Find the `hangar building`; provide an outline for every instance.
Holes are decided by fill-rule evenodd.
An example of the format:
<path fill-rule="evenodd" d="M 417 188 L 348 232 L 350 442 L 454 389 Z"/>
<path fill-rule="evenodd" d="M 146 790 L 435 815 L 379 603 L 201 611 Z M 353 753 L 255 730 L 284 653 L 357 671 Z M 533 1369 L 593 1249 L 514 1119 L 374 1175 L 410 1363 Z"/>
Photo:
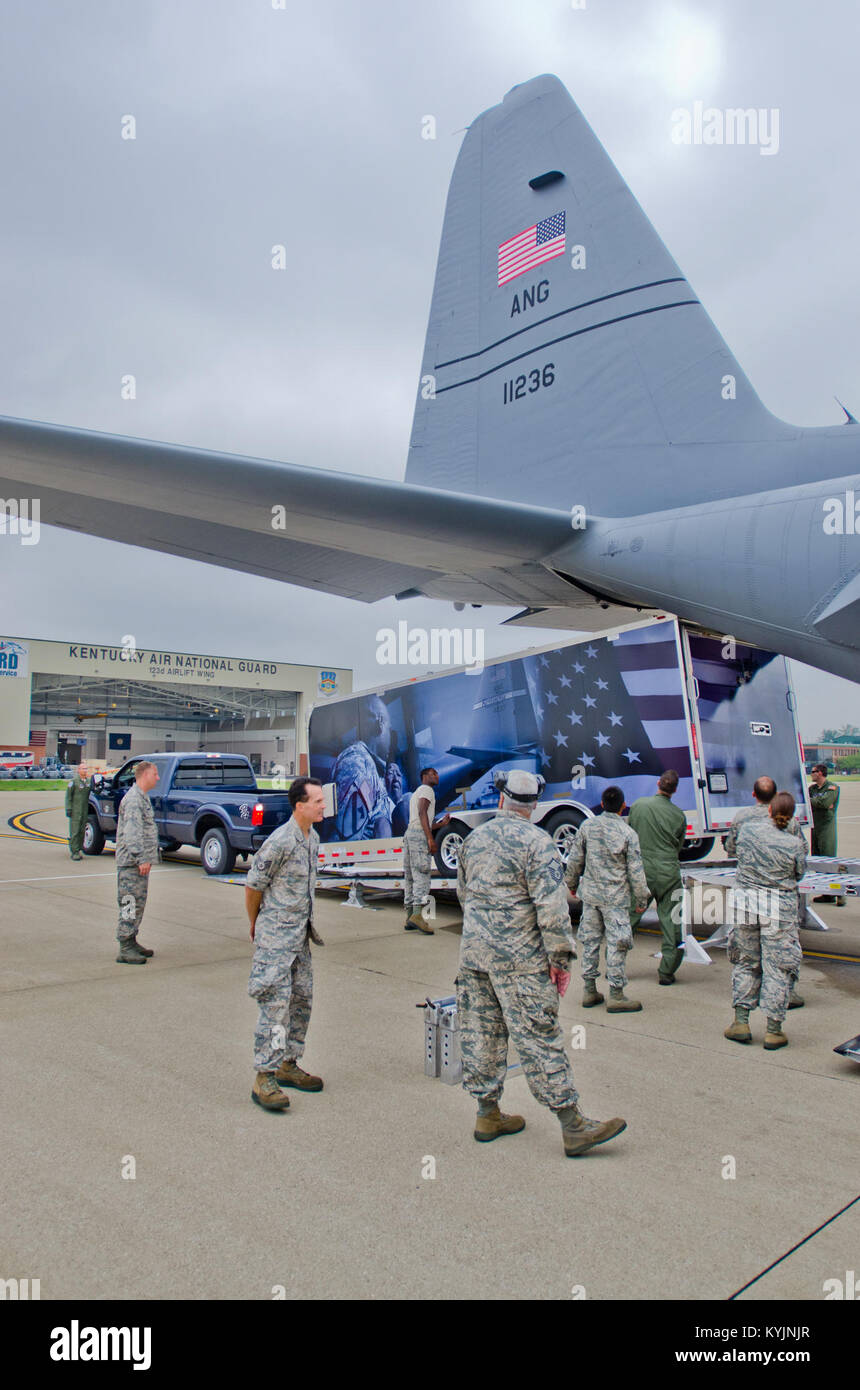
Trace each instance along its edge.
<path fill-rule="evenodd" d="M 311 707 L 331 696 L 352 691 L 352 670 L 137 648 L 129 636 L 115 646 L 0 637 L 0 744 L 5 749 L 32 749 L 36 762 L 53 753 L 65 762 L 100 761 L 116 767 L 130 756 L 158 751 L 197 750 L 243 753 L 264 776 L 274 764 L 289 775 L 306 769 L 308 719 Z"/>

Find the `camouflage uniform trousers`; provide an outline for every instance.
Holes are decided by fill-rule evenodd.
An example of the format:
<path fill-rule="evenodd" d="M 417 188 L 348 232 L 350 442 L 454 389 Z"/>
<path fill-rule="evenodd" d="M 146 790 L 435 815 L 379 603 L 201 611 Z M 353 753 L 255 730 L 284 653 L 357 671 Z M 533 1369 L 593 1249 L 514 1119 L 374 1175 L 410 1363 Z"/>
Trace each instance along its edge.
<path fill-rule="evenodd" d="M 766 923 L 760 926 L 732 925 L 729 936 L 728 957 L 732 964 L 733 1007 L 759 1008 L 769 1018 L 781 1021 L 785 1018 L 790 994 L 799 976 L 802 957 L 796 921 L 785 923 Z"/>
<path fill-rule="evenodd" d="M 558 1016 L 558 992 L 547 971 L 529 972 L 508 968 L 483 972 L 460 966 L 456 982 L 464 1088 L 476 1099 L 499 1100 L 506 1077 L 509 1036 L 513 1042 L 532 1094 L 541 1103 L 556 1111 L 579 1102 Z"/>
<path fill-rule="evenodd" d="M 629 910 L 625 907 L 598 906 L 583 901 L 582 919 L 577 931 L 577 943 L 582 953 L 582 976 L 584 981 L 595 981 L 599 973 L 600 947 L 605 935 L 606 961 L 606 977 L 611 988 L 623 988 L 627 986 L 626 955 L 633 945 L 633 941 Z"/>
<path fill-rule="evenodd" d="M 136 865 L 117 869 L 117 893 L 119 909 L 119 917 L 117 931 L 117 940 L 121 943 L 125 943 L 136 938 L 143 916 L 147 897 L 149 879 L 147 875 L 142 875 Z"/>
<path fill-rule="evenodd" d="M 412 906 L 417 909 L 429 902 L 430 896 L 431 856 L 427 846 L 426 837 L 421 827 L 407 828 L 403 841 L 404 892 L 404 906 Z"/>
<path fill-rule="evenodd" d="M 249 995 L 258 1001 L 259 1012 L 254 1038 L 254 1066 L 257 1071 L 276 1072 L 284 1060 L 298 1060 L 302 1056 L 312 1008 L 313 978 L 310 945 L 307 935 L 299 953 L 284 951 L 272 933 L 267 933 L 256 942 L 248 988 Z"/>

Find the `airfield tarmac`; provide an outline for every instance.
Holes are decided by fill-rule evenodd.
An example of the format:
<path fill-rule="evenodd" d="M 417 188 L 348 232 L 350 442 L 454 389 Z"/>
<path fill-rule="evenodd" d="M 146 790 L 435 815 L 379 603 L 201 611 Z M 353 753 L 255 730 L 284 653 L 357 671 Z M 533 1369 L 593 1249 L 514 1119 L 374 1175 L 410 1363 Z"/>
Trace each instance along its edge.
<path fill-rule="evenodd" d="M 629 960 L 630 994 L 644 1001 L 641 1014 L 613 1016 L 579 1007 L 579 976 L 560 1005 L 564 1027 L 585 1024 L 585 1047 L 570 1053 L 584 1111 L 599 1118 L 624 1115 L 626 1134 L 578 1161 L 564 1159 L 558 1123 L 532 1099 L 518 1067 L 510 1072 L 503 1105 L 526 1116 L 526 1132 L 482 1146 L 472 1140 L 474 1106 L 463 1090 L 424 1076 L 422 999 L 451 993 L 459 947 L 459 912 L 441 905 L 434 938 L 404 932 L 401 904 L 357 911 L 330 894 L 318 894 L 316 920 L 327 946 L 315 949 L 315 1004 L 304 1065 L 326 1078 L 322 1095 L 290 1093 L 291 1111 L 276 1116 L 251 1105 L 253 1005 L 245 990 L 251 954 L 240 886 L 207 878 L 190 849 L 154 869 L 141 940 L 157 952 L 145 968 L 115 965 L 115 876 L 112 853 L 71 863 L 64 843 L 24 836 L 6 823 L 17 812 L 48 837 L 65 835 L 61 793 L 16 790 L 0 797 L 0 909 L 5 1200 L 0 1218 L 1 1278 L 40 1279 L 42 1299 L 271 1299 L 281 1285 L 287 1298 L 424 1299 L 728 1299 L 823 1299 L 825 1282 L 860 1269 L 860 1202 L 835 1216 L 857 1197 L 857 1112 L 860 1065 L 833 1054 L 832 1047 L 860 1032 L 860 966 L 819 957 L 860 954 L 860 899 L 820 910 L 833 932 L 803 934 L 804 947 L 821 954 L 805 960 L 800 984 L 808 1006 L 787 1016 L 790 1047 L 772 1054 L 762 1050 L 763 1018 L 753 1015 L 754 1046 L 741 1048 L 721 1035 L 731 1019 L 729 963 L 719 950 L 711 966 L 686 965 L 671 990 L 656 985 L 655 936 L 639 932 Z M 840 812 L 841 853 L 860 856 L 860 783 L 845 784 Z"/>

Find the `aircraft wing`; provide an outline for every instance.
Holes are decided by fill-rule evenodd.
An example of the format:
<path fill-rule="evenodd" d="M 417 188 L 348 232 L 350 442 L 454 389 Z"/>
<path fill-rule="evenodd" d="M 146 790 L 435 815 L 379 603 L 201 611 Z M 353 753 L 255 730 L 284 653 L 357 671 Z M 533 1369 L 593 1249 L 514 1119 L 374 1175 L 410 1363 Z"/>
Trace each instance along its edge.
<path fill-rule="evenodd" d="M 434 597 L 507 604 L 560 602 L 570 588 L 539 563 L 571 535 L 567 514 L 527 504 L 445 492 L 432 488 L 9 418 L 0 416 L 0 491 L 4 498 L 39 499 L 41 522 L 370 602 L 409 589 Z"/>

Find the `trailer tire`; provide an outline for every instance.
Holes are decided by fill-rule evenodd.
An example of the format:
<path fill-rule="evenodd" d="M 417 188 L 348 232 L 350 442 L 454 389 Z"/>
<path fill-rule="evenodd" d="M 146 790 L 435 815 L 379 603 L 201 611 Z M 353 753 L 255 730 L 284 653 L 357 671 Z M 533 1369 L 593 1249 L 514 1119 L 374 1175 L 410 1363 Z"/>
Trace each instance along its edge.
<path fill-rule="evenodd" d="M 205 833 L 201 841 L 200 848 L 201 858 L 205 871 L 211 875 L 229 874 L 235 866 L 237 852 L 231 847 L 224 831 L 217 828 L 211 828 Z"/>
<path fill-rule="evenodd" d="M 106 841 L 97 817 L 94 813 L 90 813 L 85 824 L 82 843 L 82 854 L 95 856 L 102 853 Z"/>
<path fill-rule="evenodd" d="M 563 808 L 548 816 L 541 824 L 541 828 L 545 830 L 553 840 L 565 865 L 574 840 L 585 818 L 583 814 L 569 808 Z"/>
<path fill-rule="evenodd" d="M 716 837 L 706 837 L 689 841 L 679 853 L 679 861 L 683 863 L 704 859 L 713 849 Z"/>
<path fill-rule="evenodd" d="M 448 878 L 456 878 L 460 847 L 469 831 L 468 827 L 458 822 L 454 822 L 445 827 L 442 832 L 435 836 L 437 848 L 434 858 L 437 870 L 440 876 Z"/>

